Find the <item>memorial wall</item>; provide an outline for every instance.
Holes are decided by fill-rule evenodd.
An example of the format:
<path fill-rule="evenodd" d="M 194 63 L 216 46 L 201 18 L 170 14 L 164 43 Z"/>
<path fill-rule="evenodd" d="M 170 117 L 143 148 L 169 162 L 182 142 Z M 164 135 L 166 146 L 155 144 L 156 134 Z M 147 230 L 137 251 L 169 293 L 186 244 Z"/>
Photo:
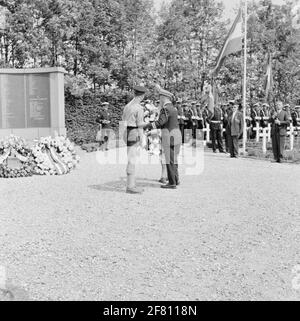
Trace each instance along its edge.
<path fill-rule="evenodd" d="M 63 68 L 42 68 L 38 69 L 0 69 L 0 137 L 6 136 L 10 134 L 18 135 L 28 139 L 35 139 L 44 136 L 54 135 L 55 132 L 62 135 L 66 135 L 65 124 L 64 95 L 64 74 L 65 72 Z"/>

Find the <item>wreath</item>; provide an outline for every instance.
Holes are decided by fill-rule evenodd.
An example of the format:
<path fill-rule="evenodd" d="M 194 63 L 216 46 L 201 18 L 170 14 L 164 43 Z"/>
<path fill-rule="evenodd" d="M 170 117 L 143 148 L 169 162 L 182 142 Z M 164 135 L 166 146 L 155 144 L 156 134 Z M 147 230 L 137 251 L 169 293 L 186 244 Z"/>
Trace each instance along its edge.
<path fill-rule="evenodd" d="M 63 136 L 57 136 L 54 138 L 49 137 L 41 138 L 37 143 L 32 150 L 35 165 L 34 168 L 34 173 L 40 175 L 61 175 L 69 173 L 73 169 L 78 165 L 79 159 L 74 149 L 74 145 L 68 139 Z"/>
<path fill-rule="evenodd" d="M 25 140 L 19 137 L 11 135 L 1 140 L 0 141 L 0 178 L 10 178 L 25 177 L 32 176 L 33 162 L 32 153 L 30 147 L 26 144 Z"/>

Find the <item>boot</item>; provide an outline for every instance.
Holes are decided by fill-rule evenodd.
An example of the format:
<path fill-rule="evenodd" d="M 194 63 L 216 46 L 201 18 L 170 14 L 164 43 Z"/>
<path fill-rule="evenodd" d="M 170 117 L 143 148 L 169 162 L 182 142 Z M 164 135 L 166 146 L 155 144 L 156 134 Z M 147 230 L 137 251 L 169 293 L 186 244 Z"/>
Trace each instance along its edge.
<path fill-rule="evenodd" d="M 137 187 L 133 187 L 131 188 L 127 187 L 126 192 L 126 193 L 131 194 L 141 194 L 143 193 L 143 189 Z"/>
<path fill-rule="evenodd" d="M 158 182 L 160 183 L 165 184 L 167 183 L 167 179 L 163 177 L 161 178 L 160 179 Z"/>
<path fill-rule="evenodd" d="M 131 174 L 127 174 L 127 186 L 126 193 L 135 194 L 141 194 L 143 191 L 143 189 L 137 188 L 135 185 L 135 176 Z"/>

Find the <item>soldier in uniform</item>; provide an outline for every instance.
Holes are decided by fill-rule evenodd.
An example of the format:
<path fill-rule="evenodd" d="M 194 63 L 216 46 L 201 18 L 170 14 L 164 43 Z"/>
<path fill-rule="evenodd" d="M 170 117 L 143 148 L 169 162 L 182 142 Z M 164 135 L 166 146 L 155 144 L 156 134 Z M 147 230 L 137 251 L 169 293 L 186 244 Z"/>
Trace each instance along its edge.
<path fill-rule="evenodd" d="M 199 103 L 196 104 L 197 113 L 198 127 L 197 125 L 198 129 L 203 130 L 204 126 L 203 121 L 203 114 L 201 108 L 201 104 Z"/>
<path fill-rule="evenodd" d="M 172 101 L 174 98 L 173 94 L 163 89 L 159 86 L 157 86 L 158 91 L 160 96 L 161 109 L 158 120 L 152 123 L 145 125 L 144 128 L 152 130 L 153 129 L 160 128 L 162 133 L 162 147 L 165 158 L 167 169 L 168 179 L 168 183 L 160 187 L 170 189 L 176 189 L 177 185 L 179 185 L 178 160 L 177 160 L 179 152 L 180 152 L 181 138 L 178 121 L 178 114 L 176 108 L 173 106 Z"/>
<path fill-rule="evenodd" d="M 268 118 L 269 120 L 268 113 L 269 105 L 267 103 L 263 103 L 261 108 L 260 111 L 260 116 L 261 118 L 260 123 L 260 127 L 264 128 L 268 126 Z"/>
<path fill-rule="evenodd" d="M 184 131 L 185 129 L 184 138 L 184 142 L 186 142 L 188 136 L 189 138 L 190 136 L 190 132 L 192 128 L 192 122 L 191 118 L 192 116 L 190 108 L 186 102 L 184 105 Z"/>
<path fill-rule="evenodd" d="M 201 105 L 199 101 L 197 104 L 196 102 L 197 118 L 197 132 L 200 132 L 201 138 L 201 139 L 205 139 L 202 137 L 203 135 L 203 127 L 204 129 L 203 122 L 203 117 L 201 107 Z"/>
<path fill-rule="evenodd" d="M 193 142 L 194 140 L 193 145 L 195 145 L 197 130 L 198 127 L 197 114 L 196 102 L 194 100 L 191 105 L 191 111 L 192 127 L 192 132 Z"/>
<path fill-rule="evenodd" d="M 228 124 L 228 119 L 229 109 L 230 104 L 229 103 L 225 105 L 224 104 L 223 115 L 223 127 L 225 130 L 223 132 L 223 137 L 225 141 L 225 148 L 227 154 L 229 151 L 228 133 L 226 129 Z"/>
<path fill-rule="evenodd" d="M 96 122 L 100 124 L 100 128 L 101 138 L 99 144 L 102 145 L 103 143 L 103 149 L 108 150 L 108 145 L 111 127 L 110 128 L 111 119 L 111 115 L 109 111 L 108 110 L 109 103 L 108 102 L 104 102 L 101 104 L 102 108 L 101 110 L 98 114 L 96 120 Z"/>
<path fill-rule="evenodd" d="M 220 106 L 215 106 L 214 109 L 214 113 L 210 119 L 210 125 L 212 144 L 212 148 L 214 153 L 216 153 L 216 149 L 218 148 L 220 153 L 224 153 L 222 137 L 222 128 L 223 114 L 221 109 Z M 217 140 L 217 145 L 216 143 Z"/>
<path fill-rule="evenodd" d="M 246 109 L 246 121 L 247 135 L 247 139 L 250 139 L 252 135 L 252 131 L 251 114 L 251 110 L 249 104 Z"/>
<path fill-rule="evenodd" d="M 178 121 L 181 134 L 182 138 L 182 143 L 184 143 L 184 112 L 182 106 L 181 101 L 177 100 L 176 103 L 177 110 L 178 114 Z"/>
<path fill-rule="evenodd" d="M 141 103 L 144 98 L 147 91 L 144 87 L 140 86 L 136 86 L 133 88 L 135 97 L 134 96 L 133 100 L 126 105 L 123 111 L 122 119 L 126 128 L 125 132 L 126 136 L 125 139 L 127 146 L 127 150 L 128 162 L 126 171 L 127 173 L 127 187 L 126 192 L 132 194 L 140 194 L 144 191 L 136 187 L 135 174 L 135 167 L 137 159 L 138 148 L 139 146 L 143 147 L 143 143 L 142 139 L 143 135 L 144 117 L 144 111 Z"/>
<path fill-rule="evenodd" d="M 299 118 L 296 108 L 293 108 L 291 112 L 292 123 L 293 127 L 297 128 L 298 126 L 298 118 Z"/>

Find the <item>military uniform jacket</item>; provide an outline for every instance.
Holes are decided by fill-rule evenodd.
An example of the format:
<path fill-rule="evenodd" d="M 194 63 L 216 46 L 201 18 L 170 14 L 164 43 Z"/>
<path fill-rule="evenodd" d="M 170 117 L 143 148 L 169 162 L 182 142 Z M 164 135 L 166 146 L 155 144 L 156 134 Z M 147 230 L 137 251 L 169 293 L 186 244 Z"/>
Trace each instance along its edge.
<path fill-rule="evenodd" d="M 299 116 L 297 112 L 298 111 L 292 111 L 291 113 L 292 123 L 294 127 L 297 127 L 298 125 L 299 120 Z"/>
<path fill-rule="evenodd" d="M 128 146 L 132 145 L 137 142 L 140 141 L 142 133 L 143 133 L 144 115 L 144 111 L 142 106 L 134 100 L 133 99 L 130 103 L 125 106 L 123 111 L 122 120 L 127 128 L 124 132 L 124 136 L 123 137 Z"/>
<path fill-rule="evenodd" d="M 180 145 L 182 141 L 181 134 L 180 129 L 179 131 L 178 114 L 177 109 L 170 103 L 166 103 L 161 109 L 158 120 L 150 124 L 147 124 L 145 128 L 154 129 L 160 128 L 162 135 L 162 145 L 165 146 L 172 145 L 172 146 L 176 145 Z"/>
<path fill-rule="evenodd" d="M 184 121 L 185 127 L 188 128 L 192 126 L 192 113 L 190 109 L 186 110 L 185 109 L 184 114 L 185 120 Z"/>
<path fill-rule="evenodd" d="M 178 113 L 178 119 L 179 125 L 183 125 L 184 123 L 184 121 L 183 116 L 184 116 L 182 107 L 180 106 L 179 105 L 177 109 Z"/>

